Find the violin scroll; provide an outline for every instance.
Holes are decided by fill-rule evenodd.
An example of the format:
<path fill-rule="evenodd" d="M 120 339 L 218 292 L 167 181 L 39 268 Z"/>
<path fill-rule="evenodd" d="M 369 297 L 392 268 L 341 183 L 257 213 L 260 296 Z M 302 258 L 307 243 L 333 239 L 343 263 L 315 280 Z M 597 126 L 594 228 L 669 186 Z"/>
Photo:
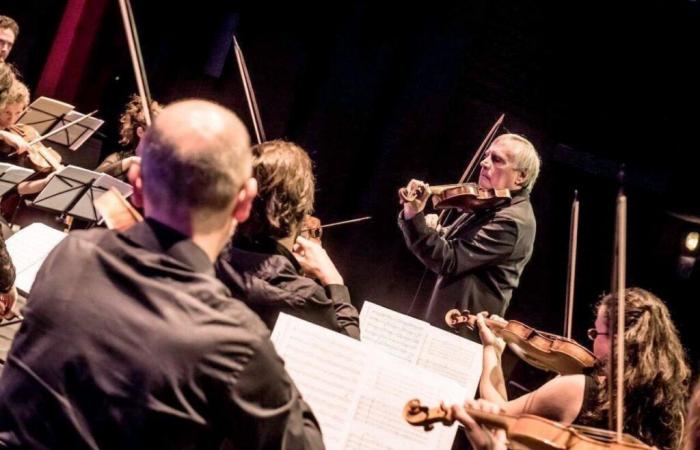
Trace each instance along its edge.
<path fill-rule="evenodd" d="M 445 406 L 443 401 L 438 407 L 431 408 L 422 405 L 420 399 L 412 399 L 405 405 L 403 414 L 406 421 L 410 424 L 416 426 L 422 426 L 427 432 L 434 428 L 434 423 L 440 423 L 450 426 L 454 421 L 451 408 Z"/>
<path fill-rule="evenodd" d="M 321 245 L 321 239 L 323 230 L 320 219 L 314 216 L 306 215 L 303 220 L 300 235 L 305 238 L 313 241 Z"/>

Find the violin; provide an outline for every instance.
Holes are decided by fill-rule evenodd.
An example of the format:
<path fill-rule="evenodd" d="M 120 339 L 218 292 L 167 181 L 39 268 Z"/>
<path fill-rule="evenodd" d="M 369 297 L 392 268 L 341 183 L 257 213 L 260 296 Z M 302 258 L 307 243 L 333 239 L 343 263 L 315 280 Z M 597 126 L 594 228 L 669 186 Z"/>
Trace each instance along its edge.
<path fill-rule="evenodd" d="M 331 224 L 321 225 L 320 219 L 310 215 L 305 215 L 300 234 L 301 236 L 321 244 L 321 237 L 323 232 L 323 228 L 327 228 L 359 222 L 371 219 L 371 216 L 367 216 L 359 218 L 353 219 L 330 223 Z"/>
<path fill-rule="evenodd" d="M 30 144 L 27 157 L 36 170 L 41 172 L 52 171 L 57 171 L 63 168 L 61 155 L 55 150 L 38 142 Z M 22 124 L 16 124 L 8 127 L 9 131 L 21 137 L 28 142 L 33 141 L 41 137 L 37 130 L 28 125 Z"/>
<path fill-rule="evenodd" d="M 313 241 L 321 245 L 321 239 L 323 230 L 320 219 L 314 216 L 306 215 L 303 220 L 300 235 L 305 238 Z"/>
<path fill-rule="evenodd" d="M 460 183 L 434 186 L 418 186 L 414 188 L 404 187 L 399 190 L 399 195 L 402 203 L 411 202 L 419 198 L 423 199 L 430 195 L 434 209 L 442 209 L 455 208 L 464 213 L 476 210 L 498 208 L 508 204 L 511 200 L 510 190 L 506 189 L 488 189 L 481 187 L 476 183 Z"/>
<path fill-rule="evenodd" d="M 579 374 L 595 365 L 596 357 L 587 349 L 571 339 L 536 330 L 520 322 L 513 320 L 504 323 L 485 318 L 485 323 L 493 331 L 507 342 L 518 345 L 522 351 L 521 358 L 530 364 L 543 370 L 552 371 L 562 375 Z M 475 329 L 477 316 L 453 309 L 446 314 L 445 318 L 447 325 L 454 329 L 465 327 L 471 330 Z"/>
<path fill-rule="evenodd" d="M 650 450 L 656 448 L 647 445 L 632 436 L 625 434 L 618 438 L 614 432 L 590 427 L 568 426 L 535 415 L 523 414 L 515 416 L 502 413 L 492 413 L 472 408 L 465 407 L 466 412 L 479 424 L 491 427 L 505 429 L 508 441 L 508 448 L 538 450 Z M 410 425 L 421 426 L 427 431 L 431 430 L 436 422 L 450 426 L 454 421 L 452 410 L 441 403 L 438 407 L 430 408 L 421 404 L 420 400 L 412 399 L 404 407 L 404 418 Z"/>
<path fill-rule="evenodd" d="M 94 206 L 104 220 L 107 228 L 119 231 L 125 231 L 135 224 L 144 220 L 143 216 L 131 205 L 115 187 L 112 187 L 93 201 Z"/>

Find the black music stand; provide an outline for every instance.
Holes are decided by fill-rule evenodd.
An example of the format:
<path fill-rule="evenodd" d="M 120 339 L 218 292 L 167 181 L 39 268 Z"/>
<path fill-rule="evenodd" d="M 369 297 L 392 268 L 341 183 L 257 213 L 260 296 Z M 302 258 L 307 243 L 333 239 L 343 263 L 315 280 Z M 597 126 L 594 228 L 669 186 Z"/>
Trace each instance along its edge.
<path fill-rule="evenodd" d="M 34 170 L 6 163 L 0 163 L 0 197 L 11 191 L 13 189 L 20 183 L 31 177 L 35 172 Z"/>
<path fill-rule="evenodd" d="M 88 139 L 104 124 L 103 120 L 93 117 L 89 117 L 82 121 L 71 126 L 52 136 L 47 138 L 47 140 L 61 145 L 75 152 Z M 61 116 L 55 124 L 48 132 L 68 124 L 86 115 L 75 111 L 70 111 Z"/>
<path fill-rule="evenodd" d="M 25 111 L 20 117 L 18 122 L 23 124 L 30 125 L 41 135 L 45 134 L 48 130 L 54 127 L 61 118 L 74 109 L 73 105 L 66 103 L 57 100 L 41 96 L 29 105 Z"/>
<path fill-rule="evenodd" d="M 94 200 L 112 186 L 118 189 L 125 197 L 132 193 L 131 186 L 104 173 L 99 173 L 74 166 L 69 166 L 56 173 L 56 174 L 34 200 L 31 205 L 38 208 L 58 213 L 64 216 L 69 215 L 90 222 L 96 222 L 102 218 L 94 206 Z"/>

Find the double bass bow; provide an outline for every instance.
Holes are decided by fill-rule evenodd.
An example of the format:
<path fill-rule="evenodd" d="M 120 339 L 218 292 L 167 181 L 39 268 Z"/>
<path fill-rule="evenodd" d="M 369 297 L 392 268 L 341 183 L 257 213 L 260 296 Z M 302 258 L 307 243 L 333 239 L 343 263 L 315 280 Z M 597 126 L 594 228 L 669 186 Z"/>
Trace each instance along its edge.
<path fill-rule="evenodd" d="M 465 411 L 478 423 L 487 427 L 505 429 L 508 441 L 508 448 L 536 450 L 650 450 L 656 448 L 646 445 L 641 441 L 629 435 L 612 433 L 606 430 L 572 425 L 568 426 L 537 416 L 528 414 L 510 415 L 503 413 L 492 413 L 473 408 L 465 407 Z M 403 414 L 405 419 L 410 425 L 423 427 L 427 431 L 433 429 L 435 423 L 440 423 L 451 426 L 455 420 L 451 409 L 442 403 L 438 406 L 432 408 L 422 405 L 419 399 L 412 399 L 405 405 Z"/>
<path fill-rule="evenodd" d="M 262 123 L 260 112 L 250 76 L 242 50 L 234 33 L 232 37 L 234 52 L 249 109 L 251 119 L 255 133 L 256 141 L 258 145 L 266 141 L 266 135 Z M 341 225 L 365 221 L 371 219 L 369 216 L 322 225 L 320 219 L 310 214 L 304 217 L 300 231 L 300 235 L 317 243 L 321 244 L 321 238 L 323 229 Z"/>
<path fill-rule="evenodd" d="M 146 125 L 150 127 L 152 120 L 150 107 L 152 103 L 136 28 L 132 9 L 129 0 L 119 0 L 119 3 L 133 67 L 142 105 L 142 109 Z M 94 205 L 104 220 L 108 228 L 123 231 L 137 223 L 143 221 L 143 217 L 122 195 L 116 188 L 112 187 L 94 201 Z"/>
<path fill-rule="evenodd" d="M 484 321 L 489 328 L 508 343 L 515 344 L 520 348 L 519 356 L 525 361 L 538 368 L 564 375 L 579 374 L 594 367 L 597 358 L 587 349 L 571 339 L 537 330 L 521 322 L 513 320 L 501 322 L 485 318 Z M 476 327 L 477 316 L 454 309 L 447 312 L 445 318 L 447 325 L 454 329 L 461 327 L 472 329 Z"/>

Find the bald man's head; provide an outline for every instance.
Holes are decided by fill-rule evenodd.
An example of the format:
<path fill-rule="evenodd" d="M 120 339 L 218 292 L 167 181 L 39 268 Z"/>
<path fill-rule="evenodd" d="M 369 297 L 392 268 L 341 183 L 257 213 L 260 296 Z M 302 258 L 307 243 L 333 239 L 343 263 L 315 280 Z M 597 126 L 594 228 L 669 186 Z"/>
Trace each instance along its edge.
<path fill-rule="evenodd" d="M 141 177 L 146 204 L 163 212 L 179 212 L 188 211 L 194 214 L 202 213 L 208 215 L 228 208 L 243 184 L 251 175 L 251 157 L 249 135 L 239 118 L 230 111 L 214 103 L 202 100 L 187 100 L 174 103 L 163 109 L 146 133 L 139 146 L 139 152 L 142 157 Z"/>

